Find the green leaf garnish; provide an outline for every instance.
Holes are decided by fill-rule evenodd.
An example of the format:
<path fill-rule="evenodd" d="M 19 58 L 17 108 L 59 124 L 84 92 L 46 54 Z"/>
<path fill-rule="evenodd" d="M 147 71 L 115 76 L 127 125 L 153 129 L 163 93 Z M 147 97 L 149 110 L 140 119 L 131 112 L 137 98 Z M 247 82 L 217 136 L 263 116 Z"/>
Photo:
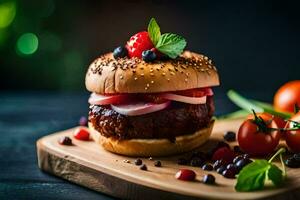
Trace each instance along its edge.
<path fill-rule="evenodd" d="M 270 163 L 267 162 L 269 161 L 263 160 L 255 160 L 255 161 L 249 164 L 242 169 L 238 176 L 237 185 L 236 183 L 235 189 L 238 191 L 250 191 L 262 189 L 264 185 L 266 174 L 270 167 Z"/>
<path fill-rule="evenodd" d="M 284 179 L 285 175 L 285 171 L 284 164 L 282 159 L 282 155 L 285 151 L 285 149 L 281 147 L 268 161 L 263 159 L 256 160 L 246 166 L 240 171 L 235 188 L 238 191 L 242 191 L 244 192 L 257 190 L 261 190 L 264 188 L 265 182 L 270 179 L 275 186 L 279 186 L 283 184 Z M 272 164 L 273 159 L 278 155 L 280 156 L 280 160 L 283 168 L 283 171 L 276 166 L 277 165 Z"/>
<path fill-rule="evenodd" d="M 147 30 L 150 38 L 153 44 L 157 50 L 171 58 L 174 59 L 182 53 L 186 45 L 186 41 L 183 37 L 176 34 L 170 33 L 161 34 L 159 25 L 158 24 L 154 18 L 151 18 L 151 19 L 148 25 L 148 29 Z"/>
<path fill-rule="evenodd" d="M 157 49 L 161 52 L 174 59 L 183 52 L 183 50 L 187 44 L 184 38 L 176 34 L 170 33 L 166 33 L 162 35 L 161 36 L 156 46 L 156 50 Z"/>
<path fill-rule="evenodd" d="M 282 170 L 281 170 L 275 165 L 271 164 L 270 169 L 269 167 L 268 173 L 267 175 L 270 180 L 271 180 L 274 185 L 278 187 L 279 186 L 283 184 L 284 178 L 283 180 L 283 175 Z"/>
<path fill-rule="evenodd" d="M 151 40 L 154 45 L 155 47 L 156 45 L 159 40 L 161 36 L 160 28 L 159 26 L 154 18 L 151 18 L 151 19 L 148 25 L 148 33 Z"/>

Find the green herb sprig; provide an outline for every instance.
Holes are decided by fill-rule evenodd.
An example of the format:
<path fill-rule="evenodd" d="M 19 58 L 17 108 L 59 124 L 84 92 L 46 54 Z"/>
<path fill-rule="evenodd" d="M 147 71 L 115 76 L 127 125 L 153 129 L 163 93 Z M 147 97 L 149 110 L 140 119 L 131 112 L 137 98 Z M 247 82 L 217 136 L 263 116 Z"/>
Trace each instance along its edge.
<path fill-rule="evenodd" d="M 272 105 L 271 105 L 267 103 L 254 100 L 250 100 L 244 97 L 235 91 L 233 90 L 229 90 L 227 93 L 228 98 L 234 103 L 241 108 L 249 113 L 252 113 L 252 109 L 253 110 L 258 113 L 265 112 L 269 113 L 273 115 L 281 117 L 285 119 L 287 119 L 291 117 L 292 115 L 292 113 L 282 112 L 275 111 L 275 110 Z"/>
<path fill-rule="evenodd" d="M 262 190 L 265 186 L 266 181 L 270 180 L 276 187 L 281 186 L 284 182 L 284 180 L 286 176 L 286 171 L 285 166 L 283 162 L 282 154 L 286 151 L 285 148 L 280 148 L 269 160 L 261 159 L 256 160 L 243 168 L 238 175 L 237 184 L 236 182 L 235 189 L 238 191 L 247 192 L 249 191 Z M 279 168 L 271 162 L 278 156 L 279 156 L 281 161 L 282 169 Z"/>
<path fill-rule="evenodd" d="M 186 41 L 183 37 L 173 33 L 167 33 L 161 34 L 159 25 L 158 24 L 154 18 L 151 18 L 151 19 L 148 26 L 148 33 L 151 40 L 157 50 L 171 58 L 174 59 L 181 54 L 186 46 L 187 42 Z"/>

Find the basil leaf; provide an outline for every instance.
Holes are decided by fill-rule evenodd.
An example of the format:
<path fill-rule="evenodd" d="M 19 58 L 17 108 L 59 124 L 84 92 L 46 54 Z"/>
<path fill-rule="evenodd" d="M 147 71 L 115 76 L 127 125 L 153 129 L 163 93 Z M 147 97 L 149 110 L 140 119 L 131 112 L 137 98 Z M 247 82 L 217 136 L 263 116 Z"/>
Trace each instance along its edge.
<path fill-rule="evenodd" d="M 157 43 L 158 42 L 160 37 L 161 37 L 160 27 L 159 26 L 154 18 L 151 18 L 151 19 L 148 25 L 148 33 L 151 40 L 154 45 L 155 47 Z"/>
<path fill-rule="evenodd" d="M 162 34 L 156 46 L 157 49 L 164 54 L 174 59 L 183 52 L 183 50 L 187 44 L 184 38 L 176 34 L 168 33 Z"/>
<path fill-rule="evenodd" d="M 263 189 L 266 178 L 266 175 L 271 165 L 268 161 L 264 160 L 255 160 L 255 161 L 244 167 L 241 171 L 238 176 L 237 182 L 234 188 L 238 191 L 250 191 Z"/>
<path fill-rule="evenodd" d="M 276 165 L 272 164 L 271 164 L 270 168 L 267 174 L 269 179 L 272 181 L 275 186 L 279 186 L 283 184 L 283 180 L 284 181 L 282 172 Z"/>

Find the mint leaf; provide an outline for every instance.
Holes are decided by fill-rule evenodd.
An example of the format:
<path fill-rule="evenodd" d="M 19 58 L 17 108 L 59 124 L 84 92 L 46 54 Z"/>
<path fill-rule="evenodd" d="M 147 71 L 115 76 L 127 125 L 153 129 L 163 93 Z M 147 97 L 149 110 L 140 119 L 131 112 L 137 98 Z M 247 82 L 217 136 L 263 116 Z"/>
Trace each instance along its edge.
<path fill-rule="evenodd" d="M 151 19 L 148 25 L 148 33 L 151 40 L 154 45 L 155 47 L 156 45 L 159 40 L 161 36 L 160 28 L 159 26 L 154 18 L 151 18 Z"/>
<path fill-rule="evenodd" d="M 160 36 L 159 40 L 156 45 L 156 49 L 169 57 L 174 59 L 183 52 L 183 50 L 187 44 L 184 38 L 176 34 L 170 33 L 166 33 Z"/>
<path fill-rule="evenodd" d="M 279 186 L 283 184 L 284 179 L 282 171 L 275 165 L 273 164 L 271 164 L 270 168 L 267 174 L 268 178 L 272 181 L 275 186 Z"/>
<path fill-rule="evenodd" d="M 266 175 L 271 165 L 268 161 L 264 160 L 255 160 L 255 161 L 244 167 L 241 171 L 238 176 L 237 182 L 234 188 L 238 191 L 248 191 L 259 190 L 263 189 L 266 178 Z"/>

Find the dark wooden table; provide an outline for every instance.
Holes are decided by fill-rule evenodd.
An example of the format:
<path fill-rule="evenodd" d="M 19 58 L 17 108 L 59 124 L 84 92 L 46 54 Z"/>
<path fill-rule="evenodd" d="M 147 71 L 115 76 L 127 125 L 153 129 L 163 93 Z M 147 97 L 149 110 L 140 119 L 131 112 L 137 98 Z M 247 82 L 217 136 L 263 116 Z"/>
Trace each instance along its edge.
<path fill-rule="evenodd" d="M 0 95 L 0 193 L 0 199 L 81 199 L 104 199 L 113 199 L 113 198 L 84 188 L 66 181 L 47 174 L 38 169 L 37 162 L 35 142 L 39 138 L 50 133 L 76 126 L 80 117 L 86 115 L 88 110 L 87 97 L 88 99 L 88 93 L 32 92 L 1 92 Z M 216 114 L 222 114 L 236 109 L 227 99 L 224 91 L 216 91 L 215 99 L 217 112 Z M 267 92 L 252 92 L 243 94 L 253 97 L 263 97 L 259 99 L 267 100 L 263 98 L 269 96 L 268 101 L 271 93 Z"/>

